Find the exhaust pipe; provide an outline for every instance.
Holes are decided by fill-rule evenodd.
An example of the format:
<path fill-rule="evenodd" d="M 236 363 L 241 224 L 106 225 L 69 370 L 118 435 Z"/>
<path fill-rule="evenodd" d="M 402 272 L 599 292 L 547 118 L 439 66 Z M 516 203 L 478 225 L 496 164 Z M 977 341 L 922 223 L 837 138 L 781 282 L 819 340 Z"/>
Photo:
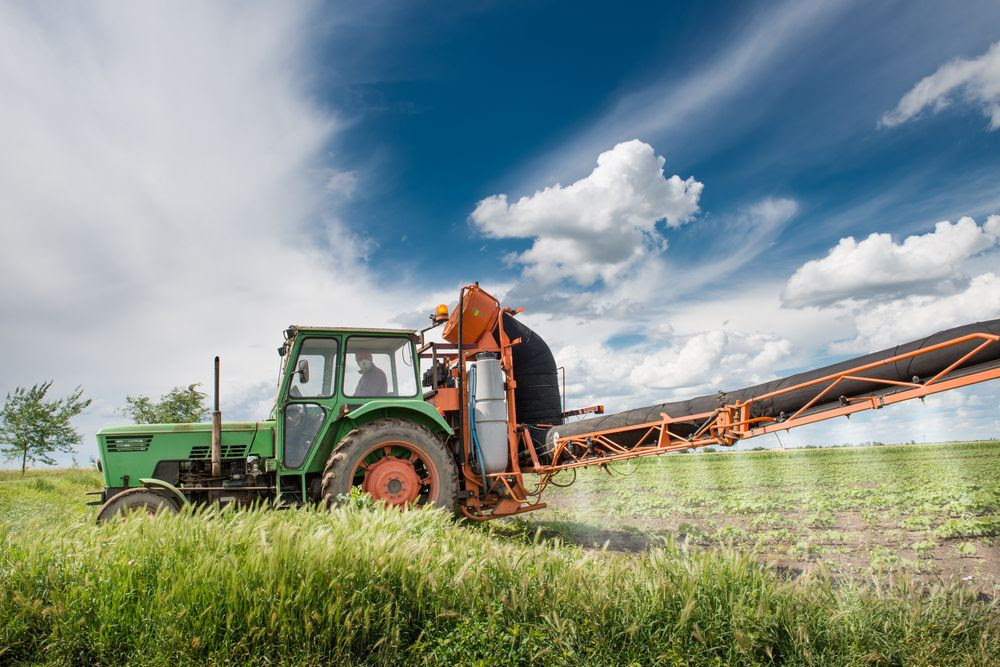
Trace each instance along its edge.
<path fill-rule="evenodd" d="M 221 459 L 222 455 L 221 446 L 221 417 L 219 393 L 220 359 L 217 355 L 214 360 L 214 408 L 212 413 L 211 430 L 211 471 L 212 477 L 217 478 L 221 477 Z"/>

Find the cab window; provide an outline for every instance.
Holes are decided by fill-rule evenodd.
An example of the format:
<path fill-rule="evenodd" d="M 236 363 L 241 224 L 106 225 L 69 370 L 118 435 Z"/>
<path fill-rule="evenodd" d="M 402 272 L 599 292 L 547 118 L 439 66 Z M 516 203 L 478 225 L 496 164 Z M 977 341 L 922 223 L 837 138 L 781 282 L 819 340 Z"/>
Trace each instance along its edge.
<path fill-rule="evenodd" d="M 289 388 L 289 398 L 325 398 L 333 396 L 335 392 L 339 341 L 334 338 L 308 338 L 302 343 L 298 357 L 292 369 L 293 373 Z M 303 360 L 308 364 L 309 373 L 308 382 L 303 382 L 302 373 L 297 372 Z"/>
<path fill-rule="evenodd" d="M 346 343 L 345 368 L 343 385 L 345 395 L 351 397 L 411 397 L 417 393 L 416 375 L 413 360 L 413 349 L 409 338 L 395 337 L 380 337 L 350 336 Z"/>

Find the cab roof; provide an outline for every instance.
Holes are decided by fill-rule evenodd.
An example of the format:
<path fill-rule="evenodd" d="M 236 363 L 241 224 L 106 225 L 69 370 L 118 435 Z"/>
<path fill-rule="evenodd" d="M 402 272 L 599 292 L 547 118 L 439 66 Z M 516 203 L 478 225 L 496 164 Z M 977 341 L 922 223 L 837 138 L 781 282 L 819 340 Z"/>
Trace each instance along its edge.
<path fill-rule="evenodd" d="M 331 326 L 327 327 L 315 326 L 291 325 L 287 328 L 304 332 L 315 331 L 332 332 L 365 333 L 392 334 L 413 336 L 417 335 L 418 331 L 413 329 L 377 328 L 337 327 Z"/>

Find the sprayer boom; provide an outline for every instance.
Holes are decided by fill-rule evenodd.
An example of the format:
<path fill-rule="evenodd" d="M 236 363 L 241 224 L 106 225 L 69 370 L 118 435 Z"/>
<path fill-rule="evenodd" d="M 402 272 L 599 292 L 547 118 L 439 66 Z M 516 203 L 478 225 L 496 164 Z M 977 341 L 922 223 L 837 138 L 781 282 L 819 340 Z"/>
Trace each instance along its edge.
<path fill-rule="evenodd" d="M 532 471 L 543 475 L 574 468 L 712 445 L 731 446 L 740 440 L 898 403 L 961 387 L 1000 378 L 1000 335 L 995 334 L 1000 320 L 951 330 L 926 339 L 840 364 L 742 390 L 647 408 L 555 427 L 547 434 L 546 445 L 534 453 Z M 934 342 L 928 342 L 972 327 L 980 330 Z M 717 408 L 698 411 L 714 401 L 719 404 Z M 683 411 L 695 405 L 695 412 Z M 904 348 L 906 352 L 891 354 Z"/>

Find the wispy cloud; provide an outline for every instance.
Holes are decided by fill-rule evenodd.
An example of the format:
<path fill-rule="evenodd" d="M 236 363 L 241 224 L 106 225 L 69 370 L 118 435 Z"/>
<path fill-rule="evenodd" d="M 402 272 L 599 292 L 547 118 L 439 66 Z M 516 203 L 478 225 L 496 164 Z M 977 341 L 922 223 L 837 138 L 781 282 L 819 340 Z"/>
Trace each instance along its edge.
<path fill-rule="evenodd" d="M 541 157 L 525 166 L 517 178 L 517 189 L 529 189 L 533 183 L 556 181 L 576 172 L 594 154 L 605 147 L 634 136 L 658 141 L 670 139 L 670 133 L 687 130 L 716 105 L 728 98 L 759 83 L 779 60 L 850 6 L 850 0 L 836 0 L 832 2 L 798 2 L 793 0 L 773 6 L 765 12 L 749 17 L 746 26 L 721 50 L 697 65 L 684 70 L 665 64 L 667 77 L 623 88 L 607 107 L 566 141 L 543 153 Z"/>
<path fill-rule="evenodd" d="M 726 278 L 736 273 L 753 262 L 772 247 L 799 213 L 800 205 L 796 200 L 786 197 L 766 197 L 748 205 L 739 207 L 736 211 L 721 214 L 706 223 L 702 232 L 709 237 L 698 256 L 675 262 L 666 257 L 667 270 L 672 276 L 670 281 L 673 292 L 678 295 L 690 294 L 705 289 L 724 287 Z"/>
<path fill-rule="evenodd" d="M 915 118 L 928 109 L 936 113 L 948 107 L 956 100 L 980 107 L 990 121 L 990 130 L 1000 129 L 1000 42 L 996 42 L 982 55 L 973 59 L 955 59 L 943 65 L 934 73 L 922 79 L 902 97 L 896 107 L 882 116 L 879 122 L 880 127 L 894 127 Z"/>

